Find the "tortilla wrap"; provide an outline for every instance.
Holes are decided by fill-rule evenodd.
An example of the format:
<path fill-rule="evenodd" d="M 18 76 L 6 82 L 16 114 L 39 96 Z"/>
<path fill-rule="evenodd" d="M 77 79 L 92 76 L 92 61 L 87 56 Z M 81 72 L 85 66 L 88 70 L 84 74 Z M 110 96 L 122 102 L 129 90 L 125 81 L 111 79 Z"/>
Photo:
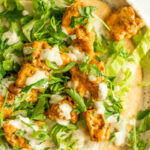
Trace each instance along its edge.
<path fill-rule="evenodd" d="M 142 88 L 137 85 L 139 83 L 142 81 L 142 71 L 140 65 L 138 65 L 134 77 L 131 84 L 131 88 L 126 97 L 125 102 L 125 108 L 123 112 L 122 113 L 123 116 L 128 120 L 133 118 L 133 116 L 137 116 L 137 115 L 139 108 L 142 95 Z M 97 0 L 81 0 L 84 2 L 85 6 L 96 6 L 97 8 L 95 12 L 93 12 L 103 20 L 105 21 L 110 14 L 111 14 L 111 10 L 109 6 L 105 3 L 101 1 Z M 123 148 L 113 145 L 115 144 L 110 144 L 107 142 L 101 142 L 100 145 L 99 150 L 119 150 Z M 129 39 L 125 39 L 124 42 L 124 46 L 131 51 L 129 52 L 132 53 L 134 49 L 134 46 L 131 40 Z M 21 2 L 30 13 L 32 13 L 32 4 L 30 0 L 21 0 Z"/>

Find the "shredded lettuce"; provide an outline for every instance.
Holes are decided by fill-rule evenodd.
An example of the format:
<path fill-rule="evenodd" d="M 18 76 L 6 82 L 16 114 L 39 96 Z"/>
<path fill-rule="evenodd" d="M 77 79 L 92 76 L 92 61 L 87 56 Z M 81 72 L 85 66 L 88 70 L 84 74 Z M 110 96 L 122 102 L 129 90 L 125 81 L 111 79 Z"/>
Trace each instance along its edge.
<path fill-rule="evenodd" d="M 117 74 L 118 72 L 119 74 L 120 68 L 121 70 L 122 66 L 126 64 L 126 60 L 123 58 L 119 56 L 116 56 L 116 54 L 113 54 L 108 60 L 105 67 L 106 67 L 106 73 L 104 74 L 111 76 L 116 76 Z"/>
<path fill-rule="evenodd" d="M 134 54 L 131 54 L 130 58 L 133 58 L 134 61 L 129 60 L 131 59 L 126 59 L 126 57 L 116 56 L 115 53 L 109 58 L 106 64 L 106 75 L 109 76 L 116 76 L 117 78 L 115 80 L 114 84 L 116 88 L 115 87 L 115 92 L 118 97 L 124 97 L 127 92 L 129 91 L 130 87 L 130 83 L 132 80 L 134 74 L 136 70 L 137 66 L 144 57 L 149 57 L 145 55 L 148 53 L 148 52 L 150 48 L 150 29 L 148 29 L 145 33 L 143 37 L 135 49 L 133 53 Z"/>
<path fill-rule="evenodd" d="M 134 35 L 132 38 L 132 40 L 135 46 L 137 46 L 142 39 L 146 31 L 146 30 L 147 29 L 143 28 L 137 33 L 139 34 Z"/>
<path fill-rule="evenodd" d="M 134 54 L 132 54 L 136 61 L 136 64 L 139 64 L 142 58 L 147 54 L 150 49 L 150 41 L 149 43 L 150 39 L 150 29 L 148 29 L 144 35 L 142 39 L 138 45 L 137 46 L 133 53 Z"/>

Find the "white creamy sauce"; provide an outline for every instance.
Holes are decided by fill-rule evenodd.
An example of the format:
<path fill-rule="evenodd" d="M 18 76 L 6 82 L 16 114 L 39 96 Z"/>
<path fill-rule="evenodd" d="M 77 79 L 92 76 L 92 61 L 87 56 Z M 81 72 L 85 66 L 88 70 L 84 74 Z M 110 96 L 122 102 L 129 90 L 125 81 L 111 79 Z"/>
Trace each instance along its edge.
<path fill-rule="evenodd" d="M 97 80 L 96 76 L 92 75 L 88 75 L 88 79 L 91 81 L 96 81 Z"/>
<path fill-rule="evenodd" d="M 31 54 L 33 50 L 33 48 L 29 46 L 25 46 L 27 47 L 24 47 L 23 52 L 25 55 Z"/>
<path fill-rule="evenodd" d="M 7 146 L 2 144 L 1 146 L 0 144 L 0 150 L 12 150 L 12 148 L 8 147 L 8 143 Z M 25 149 L 24 148 L 24 150 L 25 150 Z"/>
<path fill-rule="evenodd" d="M 99 87 L 98 93 L 99 99 L 103 100 L 107 97 L 108 93 L 108 89 L 106 84 L 105 83 L 101 83 L 100 82 Z"/>
<path fill-rule="evenodd" d="M 29 132 L 33 132 L 32 128 L 34 129 L 36 132 L 38 130 L 38 126 L 34 124 L 34 125 L 31 126 L 33 127 L 31 128 L 29 127 L 25 124 L 22 122 L 28 123 L 26 124 L 33 124 L 33 121 L 32 122 L 29 118 L 21 117 L 23 116 L 18 116 L 18 119 L 12 120 L 8 122 L 16 128 L 19 129 L 26 129 L 28 133 Z"/>
<path fill-rule="evenodd" d="M 1 96 L 5 96 L 6 91 L 6 87 L 7 89 L 11 83 L 15 83 L 14 82 L 11 78 L 12 77 L 9 77 L 2 79 L 0 86 L 0 94 Z"/>
<path fill-rule="evenodd" d="M 90 138 L 89 134 L 85 129 L 81 128 L 77 129 L 79 130 L 74 131 L 72 138 L 72 139 L 77 140 L 77 144 L 75 145 L 75 149 L 78 150 L 99 150 L 99 142 L 95 142 L 90 140 Z"/>
<path fill-rule="evenodd" d="M 62 65 L 63 63 L 63 62 L 60 55 L 58 46 L 54 47 L 54 48 L 50 50 L 51 49 L 46 49 L 41 52 L 40 59 L 43 60 L 48 60 L 52 63 L 56 63 L 58 65 Z"/>
<path fill-rule="evenodd" d="M 40 141 L 33 138 L 31 136 L 33 133 L 34 132 L 33 129 L 36 131 L 40 130 L 38 125 L 34 124 L 34 122 L 30 120 L 28 119 L 30 118 L 25 118 L 21 116 L 19 116 L 18 119 L 13 120 L 12 119 L 9 123 L 15 127 L 15 128 L 20 129 L 27 132 L 25 134 L 23 137 L 27 139 L 28 141 L 29 139 L 29 144 L 31 145 L 33 149 L 40 150 L 41 150 L 47 147 L 51 147 L 52 145 L 51 141 L 50 140 L 46 140 L 46 141 L 40 144 Z M 32 125 L 32 128 L 28 126 L 25 123 L 26 123 Z M 26 122 L 24 123 L 22 122 Z"/>
<path fill-rule="evenodd" d="M 20 65 L 24 64 L 23 63 L 23 57 L 19 57 L 13 54 L 11 54 L 11 59 L 16 63 Z"/>
<path fill-rule="evenodd" d="M 62 150 L 66 150 L 66 148 L 65 144 L 61 143 L 60 144 L 59 149 Z"/>
<path fill-rule="evenodd" d="M 97 101 L 95 102 L 94 103 L 94 104 L 97 110 L 97 114 L 103 114 L 103 116 L 105 112 L 105 108 L 103 104 L 103 101 Z"/>
<path fill-rule="evenodd" d="M 115 114 L 117 115 L 113 115 L 107 118 L 107 122 L 109 123 L 113 123 L 117 122 L 117 116 L 119 115 Z"/>
<path fill-rule="evenodd" d="M 61 26 L 63 32 L 67 35 L 69 35 L 65 27 Z"/>
<path fill-rule="evenodd" d="M 27 86 L 37 82 L 38 81 L 44 78 L 48 78 L 47 77 L 43 71 L 37 70 L 33 75 L 32 77 L 28 77 L 26 80 L 26 84 Z M 44 87 L 46 86 L 45 84 Z"/>
<path fill-rule="evenodd" d="M 88 58 L 88 56 L 84 53 L 79 51 L 79 48 L 72 46 L 69 47 L 69 48 L 71 52 L 68 53 L 68 54 L 73 61 L 82 61 L 83 62 L 87 60 Z"/>
<path fill-rule="evenodd" d="M 79 83 L 78 81 L 68 81 L 67 86 L 69 88 L 76 89 L 78 87 Z"/>
<path fill-rule="evenodd" d="M 67 126 L 69 125 L 70 121 L 66 120 L 56 119 L 56 121 L 57 123 L 62 125 Z"/>
<path fill-rule="evenodd" d="M 77 39 L 76 34 L 73 34 L 71 35 L 68 36 L 73 40 Z"/>
<path fill-rule="evenodd" d="M 68 120 L 72 119 L 71 118 L 71 114 L 72 108 L 69 104 L 65 103 L 63 104 L 61 104 L 59 108 L 61 109 L 62 113 L 63 116 Z"/>
<path fill-rule="evenodd" d="M 83 96 L 89 100 L 92 100 L 92 97 L 89 91 L 86 91 L 85 95 Z"/>
<path fill-rule="evenodd" d="M 64 8 L 69 7 L 71 4 L 68 2 L 64 0 L 55 0 L 55 3 L 57 7 Z"/>
<path fill-rule="evenodd" d="M 110 128 L 111 132 L 113 132 L 117 130 L 116 134 L 115 132 L 116 138 L 116 139 L 114 143 L 118 146 L 124 146 L 126 142 L 128 136 L 127 125 L 128 124 L 126 120 L 121 116 L 120 117 L 120 121 L 119 122 L 115 122 L 110 124 Z"/>
<path fill-rule="evenodd" d="M 53 94 L 51 97 L 50 104 L 57 104 L 65 98 L 61 95 L 57 94 Z"/>
<path fill-rule="evenodd" d="M 23 16 L 29 15 L 29 12 L 27 10 L 23 10 L 22 13 Z"/>
<path fill-rule="evenodd" d="M 12 31 L 14 32 L 10 31 L 7 31 L 9 32 L 5 32 L 2 37 L 4 40 L 7 39 L 8 39 L 7 44 L 10 45 L 17 43 L 20 39 L 16 33 L 17 32 Z"/>
<path fill-rule="evenodd" d="M 115 143 L 117 146 L 121 146 L 122 144 L 122 147 L 125 143 L 126 137 L 127 139 L 127 131 L 123 130 L 120 131 L 115 133 L 116 139 Z"/>

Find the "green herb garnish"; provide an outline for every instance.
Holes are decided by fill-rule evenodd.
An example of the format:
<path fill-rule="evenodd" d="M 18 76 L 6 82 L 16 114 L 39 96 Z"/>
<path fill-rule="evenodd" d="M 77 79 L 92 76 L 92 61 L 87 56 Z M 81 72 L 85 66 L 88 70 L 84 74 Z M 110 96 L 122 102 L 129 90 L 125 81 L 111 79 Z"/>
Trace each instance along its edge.
<path fill-rule="evenodd" d="M 71 62 L 71 63 L 62 68 L 61 68 L 57 70 L 53 70 L 49 73 L 53 74 L 56 74 L 68 72 L 68 71 L 78 63 L 75 62 Z"/>
<path fill-rule="evenodd" d="M 81 17 L 78 18 L 75 16 L 72 17 L 70 26 L 71 28 L 75 28 L 77 24 L 78 25 L 79 24 L 83 26 L 87 24 L 88 24 L 89 19 L 94 16 L 92 14 L 92 12 L 97 8 L 92 6 L 88 6 L 84 8 L 79 8 L 79 12 L 81 16 Z"/>
<path fill-rule="evenodd" d="M 71 89 L 66 89 L 66 93 L 73 98 L 74 101 L 78 104 L 78 108 L 83 112 L 87 111 L 86 106 L 83 99 L 80 94 L 78 94 L 75 90 Z"/>

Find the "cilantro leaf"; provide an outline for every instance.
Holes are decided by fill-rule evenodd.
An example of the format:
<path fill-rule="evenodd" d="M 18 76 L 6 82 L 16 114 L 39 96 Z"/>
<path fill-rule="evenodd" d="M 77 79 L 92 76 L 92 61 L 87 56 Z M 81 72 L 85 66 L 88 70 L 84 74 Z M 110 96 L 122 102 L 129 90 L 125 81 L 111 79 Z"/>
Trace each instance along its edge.
<path fill-rule="evenodd" d="M 27 86 L 21 91 L 21 95 L 17 97 L 16 98 L 13 106 L 15 110 L 20 109 L 18 108 L 22 109 L 20 108 L 26 108 L 26 104 L 28 108 L 28 105 L 31 105 L 25 101 L 26 97 L 28 96 L 28 92 L 30 92 L 30 90 L 34 87 L 38 88 L 42 88 L 44 84 L 45 85 L 47 82 L 48 84 L 48 79 L 46 78 L 44 78 L 40 80 L 28 86 Z M 31 104 L 32 106 L 32 103 Z"/>
<path fill-rule="evenodd" d="M 145 109 L 147 110 L 140 110 L 138 114 L 137 119 L 140 120 L 144 119 L 146 116 L 150 114 L 150 109 Z"/>
<path fill-rule="evenodd" d="M 49 73 L 53 74 L 56 74 L 68 72 L 69 70 L 77 64 L 76 62 L 72 62 L 70 63 L 64 67 L 62 68 L 57 69 L 59 70 L 53 70 Z"/>
<path fill-rule="evenodd" d="M 93 75 L 98 77 L 103 76 L 103 75 L 99 68 L 94 64 L 90 64 L 86 67 L 90 70 L 89 73 L 91 75 Z"/>
<path fill-rule="evenodd" d="M 94 45 L 93 43 L 94 48 L 94 52 L 101 52 L 102 50 L 101 44 L 99 39 L 97 35 L 95 37 Z"/>
<path fill-rule="evenodd" d="M 95 9 L 96 11 L 96 7 L 92 6 L 88 6 L 84 8 L 79 8 L 79 12 L 82 17 L 88 18 L 93 17 L 92 13 Z"/>
<path fill-rule="evenodd" d="M 150 130 L 150 112 L 142 121 L 139 127 L 138 126 L 138 131 L 141 133 L 146 131 L 149 130 Z"/>
<path fill-rule="evenodd" d="M 66 93 L 73 98 L 74 101 L 78 104 L 78 108 L 83 112 L 87 111 L 86 106 L 83 99 L 80 94 L 78 94 L 75 90 L 71 89 L 66 89 Z"/>
<path fill-rule="evenodd" d="M 93 17 L 92 12 L 97 8 L 93 6 L 86 6 L 88 7 L 80 8 L 79 7 L 79 12 L 81 16 L 82 17 L 77 18 L 76 16 L 73 16 L 71 19 L 70 27 L 73 28 L 75 28 L 77 24 L 78 25 L 79 24 L 83 26 L 87 24 L 88 24 L 88 20 L 92 17 Z"/>
<path fill-rule="evenodd" d="M 78 65 L 81 72 L 84 72 L 89 75 L 93 75 L 98 77 L 103 76 L 103 75 L 100 69 L 94 64 L 88 64 L 90 60 L 91 59 L 87 59 L 87 61 L 82 63 Z"/>
<path fill-rule="evenodd" d="M 58 69 L 58 66 L 57 65 L 52 63 L 47 59 L 46 61 L 46 65 L 51 69 L 55 69 L 53 70 Z"/>
<path fill-rule="evenodd" d="M 135 120 L 133 129 L 130 133 L 130 135 L 128 139 L 128 144 L 127 144 L 129 148 L 133 148 L 135 150 L 145 150 L 147 146 L 147 142 L 145 142 L 145 141 L 141 139 L 139 130 L 138 129 L 136 126 L 136 122 Z"/>
<path fill-rule="evenodd" d="M 45 110 L 45 106 L 46 102 L 45 99 L 39 99 L 34 109 L 33 110 L 32 114 L 31 119 L 37 120 L 41 120 L 42 121 L 46 119 L 45 115 L 43 113 Z"/>
<path fill-rule="evenodd" d="M 58 75 L 58 74 L 54 76 L 51 76 L 49 83 L 50 87 L 50 92 L 53 93 L 59 93 L 63 91 L 66 87 L 67 83 L 70 78 L 68 75 Z"/>
<path fill-rule="evenodd" d="M 35 87 L 38 88 L 42 88 L 44 84 L 45 85 L 48 81 L 48 79 L 46 78 L 44 78 L 38 81 L 37 82 L 25 87 L 21 92 L 24 93 L 28 93 L 31 89 L 31 88 Z"/>

